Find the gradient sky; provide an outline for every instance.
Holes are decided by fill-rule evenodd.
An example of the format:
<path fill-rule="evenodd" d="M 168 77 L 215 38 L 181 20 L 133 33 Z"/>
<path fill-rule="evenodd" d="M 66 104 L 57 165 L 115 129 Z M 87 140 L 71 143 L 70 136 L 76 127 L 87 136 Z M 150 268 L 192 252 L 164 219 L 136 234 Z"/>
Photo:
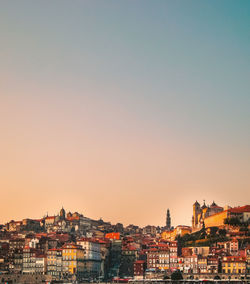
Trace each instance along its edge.
<path fill-rule="evenodd" d="M 38 218 L 47 213 L 56 215 L 63 204 L 65 210 L 78 211 L 91 218 L 102 218 L 113 223 L 122 222 L 126 225 L 131 223 L 139 225 L 164 225 L 166 210 L 170 208 L 173 224 L 191 224 L 192 206 L 195 200 L 215 201 L 222 206 L 229 205 L 236 206 L 250 204 L 250 5 L 250 1 L 211 0 L 207 1 L 162 1 L 158 0 L 110 1 L 66 1 L 62 0 L 46 1 L 8 1 L 0 1 L 0 188 L 1 194 L 0 223 L 27 217 Z"/>

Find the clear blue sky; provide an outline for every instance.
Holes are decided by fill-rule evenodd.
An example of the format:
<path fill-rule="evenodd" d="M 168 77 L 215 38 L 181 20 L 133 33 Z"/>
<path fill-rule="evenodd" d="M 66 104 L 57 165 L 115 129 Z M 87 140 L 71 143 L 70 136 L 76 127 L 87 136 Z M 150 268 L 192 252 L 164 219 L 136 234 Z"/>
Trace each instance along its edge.
<path fill-rule="evenodd" d="M 170 207 L 175 223 L 189 223 L 191 219 L 191 204 L 197 199 L 215 200 L 222 205 L 237 205 L 249 203 L 250 139 L 250 1 L 176 1 L 94 1 L 24 1 L 1 1 L 0 8 L 0 103 L 2 135 L 0 152 L 5 158 L 0 165 L 3 169 L 1 187 L 7 201 L 2 213 L 3 219 L 39 216 L 48 210 L 52 212 L 63 204 L 71 210 L 76 209 L 94 217 L 102 217 L 112 221 L 143 224 L 160 224 L 164 222 L 166 208 Z M 20 214 L 20 203 L 15 214 L 7 206 L 12 199 L 17 203 L 29 196 L 31 205 L 39 196 L 41 203 L 29 206 Z M 51 195 L 54 202 L 40 196 L 41 189 Z M 145 210 L 154 203 L 154 216 Z M 179 207 L 189 210 L 187 215 L 177 211 Z M 111 209 L 104 206 L 111 200 L 113 205 Z M 101 201 L 96 201 L 96 196 L 101 196 Z M 129 203 L 132 213 L 127 212 Z"/>

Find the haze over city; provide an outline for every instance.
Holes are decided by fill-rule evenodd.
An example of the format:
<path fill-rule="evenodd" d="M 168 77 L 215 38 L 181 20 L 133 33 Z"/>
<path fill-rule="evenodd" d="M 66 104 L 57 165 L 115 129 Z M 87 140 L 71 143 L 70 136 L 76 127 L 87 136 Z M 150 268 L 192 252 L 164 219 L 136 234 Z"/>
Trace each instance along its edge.
<path fill-rule="evenodd" d="M 170 209 L 173 224 L 191 225 L 192 205 L 196 200 L 210 202 L 214 201 L 222 206 L 236 206 L 250 203 L 250 147 L 250 84 L 250 33 L 250 1 L 68 1 L 19 1 L 2 1 L 0 5 L 0 33 L 1 37 L 0 68 L 0 182 L 1 194 L 0 223 L 29 217 L 38 218 L 48 213 L 52 215 L 57 214 L 62 206 L 68 211 L 77 211 L 89 217 L 117 223 L 141 225 L 165 225 L 166 208 Z"/>

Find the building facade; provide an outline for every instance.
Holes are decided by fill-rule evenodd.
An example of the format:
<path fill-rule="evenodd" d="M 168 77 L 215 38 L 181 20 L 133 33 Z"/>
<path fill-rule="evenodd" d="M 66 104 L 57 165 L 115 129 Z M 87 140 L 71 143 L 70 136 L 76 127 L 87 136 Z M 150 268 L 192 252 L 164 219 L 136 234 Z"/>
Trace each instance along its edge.
<path fill-rule="evenodd" d="M 62 248 L 62 257 L 63 275 L 68 277 L 75 276 L 78 278 L 80 278 L 84 276 L 84 251 L 81 246 L 73 244 L 74 243 L 67 243 L 69 244 L 65 244 Z"/>

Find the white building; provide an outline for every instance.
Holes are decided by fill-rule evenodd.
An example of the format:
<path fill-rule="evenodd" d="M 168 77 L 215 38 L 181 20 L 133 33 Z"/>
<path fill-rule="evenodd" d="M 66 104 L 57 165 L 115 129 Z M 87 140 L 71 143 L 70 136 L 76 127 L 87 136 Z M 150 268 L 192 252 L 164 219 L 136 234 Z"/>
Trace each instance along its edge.
<path fill-rule="evenodd" d="M 99 242 L 94 239 L 88 238 L 82 238 L 77 241 L 77 245 L 79 245 L 83 248 L 84 252 L 84 272 L 86 276 L 86 277 L 95 278 L 100 277 L 102 276 L 101 265 L 101 246 Z"/>

